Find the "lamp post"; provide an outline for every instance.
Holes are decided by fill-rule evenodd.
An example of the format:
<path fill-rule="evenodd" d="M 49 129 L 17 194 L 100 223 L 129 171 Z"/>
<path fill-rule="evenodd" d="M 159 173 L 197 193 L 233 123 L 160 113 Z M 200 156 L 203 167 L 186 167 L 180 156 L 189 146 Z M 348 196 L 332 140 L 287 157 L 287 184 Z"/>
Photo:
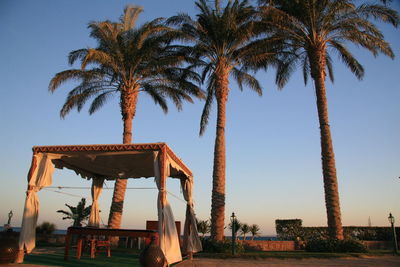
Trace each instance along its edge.
<path fill-rule="evenodd" d="M 388 219 L 391 225 L 393 231 L 393 235 L 394 249 L 394 253 L 396 254 L 398 253 L 398 249 L 396 233 L 394 225 L 395 221 L 395 219 L 391 213 L 390 212 Z"/>
<path fill-rule="evenodd" d="M 231 218 L 232 238 L 232 255 L 235 255 L 235 251 L 236 231 L 235 226 L 236 228 L 236 218 L 234 212 L 232 212 L 232 214 L 230 218 Z"/>

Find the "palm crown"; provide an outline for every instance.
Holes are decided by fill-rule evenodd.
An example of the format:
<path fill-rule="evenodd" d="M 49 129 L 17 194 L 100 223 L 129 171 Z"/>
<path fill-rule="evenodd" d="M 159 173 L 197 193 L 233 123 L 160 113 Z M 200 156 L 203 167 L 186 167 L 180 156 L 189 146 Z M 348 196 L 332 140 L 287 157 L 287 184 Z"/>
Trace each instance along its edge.
<path fill-rule="evenodd" d="M 228 90 L 228 84 L 221 86 L 221 79 L 224 78 L 228 82 L 229 75 L 234 78 L 238 84 L 240 89 L 245 85 L 254 90 L 261 96 L 262 90 L 258 82 L 251 74 L 246 71 L 249 67 L 254 65 L 256 61 L 266 56 L 261 54 L 256 56 L 255 51 L 251 43 L 256 37 L 253 19 L 255 16 L 255 11 L 253 7 L 249 5 L 248 1 L 229 1 L 225 8 L 221 9 L 219 1 L 215 1 L 214 8 L 210 7 L 205 0 L 200 0 L 195 3 L 200 12 L 197 16 L 197 20 L 193 20 L 190 16 L 183 14 L 172 17 L 167 21 L 171 24 L 180 24 L 187 42 L 192 42 L 193 46 L 187 46 L 181 47 L 181 51 L 185 53 L 192 69 L 197 69 L 201 70 L 203 82 L 207 79 L 207 97 L 201 119 L 200 130 L 200 134 L 203 134 L 208 121 L 209 114 L 214 98 L 227 100 Z"/>
<path fill-rule="evenodd" d="M 397 12 L 383 5 L 364 4 L 357 6 L 350 0 L 265 0 L 260 2 L 270 4 L 260 7 L 266 28 L 270 30 L 274 41 L 282 41 L 286 47 L 290 47 L 296 56 L 278 69 L 277 83 L 282 86 L 287 82 L 296 65 L 301 64 L 305 83 L 307 82 L 309 76 L 313 77 L 313 69 L 310 63 L 315 60 L 316 53 L 322 52 L 325 58 L 320 62 L 332 81 L 334 77 L 331 53 L 336 52 L 342 61 L 360 80 L 364 74 L 364 68 L 349 51 L 346 43 L 351 43 L 367 49 L 375 56 L 380 52 L 393 58 L 394 56 L 389 44 L 383 39 L 383 35 L 375 25 L 368 20 L 372 17 L 397 26 L 399 22 L 399 18 Z"/>
<path fill-rule="evenodd" d="M 63 83 L 69 80 L 79 80 L 80 82 L 69 94 L 60 114 L 63 118 L 71 109 L 76 108 L 80 111 L 86 101 L 93 98 L 89 111 L 90 115 L 96 111 L 115 93 L 121 93 L 121 110 L 123 118 L 132 114 L 132 119 L 134 115 L 138 92 L 146 92 L 166 113 L 168 109 L 166 99 L 170 97 L 180 110 L 183 100 L 192 101 L 190 95 L 201 96 L 199 89 L 192 81 L 200 80 L 195 73 L 190 73 L 179 66 L 183 60 L 167 46 L 173 30 L 161 24 L 161 18 L 151 21 L 138 28 L 133 28 L 141 9 L 136 7 L 128 6 L 125 10 L 120 22 L 118 23 L 107 21 L 89 23 L 90 36 L 98 41 L 97 48 L 88 48 L 72 51 L 69 56 L 69 64 L 74 64 L 78 59 L 82 69 L 72 69 L 57 73 L 50 83 L 49 90 L 54 91 Z"/>

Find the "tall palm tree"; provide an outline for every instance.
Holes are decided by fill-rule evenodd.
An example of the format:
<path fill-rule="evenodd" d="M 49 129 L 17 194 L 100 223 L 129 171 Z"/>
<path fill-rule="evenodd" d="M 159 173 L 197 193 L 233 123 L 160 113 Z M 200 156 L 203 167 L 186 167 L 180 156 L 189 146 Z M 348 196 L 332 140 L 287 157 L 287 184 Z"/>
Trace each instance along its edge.
<path fill-rule="evenodd" d="M 93 100 L 89 109 L 90 115 L 98 110 L 115 94 L 119 95 L 119 101 L 123 124 L 123 144 L 132 143 L 132 121 L 135 116 L 138 98 L 140 93 L 146 93 L 162 108 L 165 113 L 168 111 L 167 98 L 171 99 L 180 111 L 184 100 L 192 102 L 191 96 L 202 97 L 202 91 L 194 84 L 200 82 L 200 77 L 189 70 L 181 67 L 183 58 L 175 53 L 174 49 L 167 46 L 175 32 L 170 28 L 162 24 L 161 19 L 156 19 L 134 29 L 139 13 L 143 10 L 139 7 L 127 6 L 119 22 L 102 21 L 89 23 L 90 36 L 96 40 L 98 44 L 96 48 L 86 48 L 73 51 L 69 54 L 69 62 L 72 66 L 78 59 L 81 65 L 81 69 L 70 69 L 56 74 L 50 83 L 49 89 L 52 93 L 64 82 L 77 79 L 80 83 L 70 91 L 65 103 L 60 112 L 62 118 L 66 116 L 72 108 L 76 108 L 79 112 L 85 103 L 91 99 Z M 127 181 L 127 179 L 116 179 L 108 223 L 111 228 L 120 228 Z"/>
<path fill-rule="evenodd" d="M 392 24 L 397 27 L 399 23 L 399 17 L 397 12 L 382 4 L 367 4 L 355 5 L 352 0 L 262 0 L 260 8 L 265 29 L 270 35 L 270 40 L 280 42 L 294 54 L 287 63 L 278 68 L 277 82 L 280 87 L 284 85 L 297 64 L 301 66 L 306 84 L 309 74 L 314 82 L 320 130 L 321 152 L 327 218 L 330 238 L 343 239 L 343 235 L 334 152 L 333 147 L 328 116 L 328 108 L 325 82 L 327 74 L 333 82 L 333 62 L 331 56 L 332 52 L 336 53 L 342 61 L 359 80 L 364 76 L 364 68 L 350 52 L 346 43 L 351 43 L 357 46 L 365 48 L 375 56 L 380 52 L 392 58 L 394 54 L 389 45 L 384 39 L 383 35 L 376 26 L 371 22 L 371 18 Z"/>
<path fill-rule="evenodd" d="M 256 10 L 245 0 L 239 0 L 229 1 L 224 8 L 221 8 L 220 1 L 216 1 L 214 6 L 209 5 L 206 0 L 200 0 L 195 3 L 200 12 L 194 20 L 188 14 L 180 14 L 169 19 L 170 24 L 179 25 L 189 44 L 180 48 L 187 57 L 187 61 L 191 64 L 190 68 L 201 70 L 203 80 L 207 82 L 207 96 L 200 123 L 200 136 L 205 132 L 210 112 L 214 99 L 217 103 L 217 111 L 216 134 L 214 152 L 211 221 L 211 238 L 215 240 L 222 240 L 224 235 L 225 195 L 225 156 L 225 139 L 226 105 L 228 98 L 230 77 L 235 79 L 242 91 L 244 84 L 261 95 L 262 91 L 260 84 L 247 70 L 260 60 L 268 59 L 270 55 L 266 53 L 257 54 L 252 43 L 256 37 L 253 20 Z"/>

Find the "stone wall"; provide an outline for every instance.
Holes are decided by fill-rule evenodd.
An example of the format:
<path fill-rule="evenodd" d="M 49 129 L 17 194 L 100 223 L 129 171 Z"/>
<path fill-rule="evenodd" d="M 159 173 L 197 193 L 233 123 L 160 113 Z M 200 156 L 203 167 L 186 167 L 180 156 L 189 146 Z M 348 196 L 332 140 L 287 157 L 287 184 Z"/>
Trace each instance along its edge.
<path fill-rule="evenodd" d="M 289 251 L 300 250 L 304 249 L 305 242 L 301 241 L 300 242 L 290 241 L 273 241 L 255 240 L 253 241 L 249 240 L 244 241 L 237 241 L 242 243 L 245 247 L 245 249 L 259 251 Z M 370 250 L 389 250 L 393 249 L 393 242 L 389 241 L 360 241 Z"/>

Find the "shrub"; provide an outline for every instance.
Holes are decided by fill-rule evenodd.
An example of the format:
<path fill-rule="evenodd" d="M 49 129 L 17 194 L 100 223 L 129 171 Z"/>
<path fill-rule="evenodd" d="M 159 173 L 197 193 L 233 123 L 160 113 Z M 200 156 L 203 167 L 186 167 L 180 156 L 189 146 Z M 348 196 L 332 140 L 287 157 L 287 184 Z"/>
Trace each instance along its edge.
<path fill-rule="evenodd" d="M 300 219 L 280 219 L 282 220 L 277 219 L 275 222 L 276 226 L 277 238 L 280 240 L 296 240 L 297 236 L 301 235 L 302 224 L 302 220 Z"/>
<path fill-rule="evenodd" d="M 356 240 L 350 239 L 346 239 L 344 240 L 339 240 L 341 241 L 337 243 L 337 252 L 351 252 L 360 253 L 367 252 L 367 249 L 365 245 L 360 242 Z"/>
<path fill-rule="evenodd" d="M 328 228 L 326 227 L 302 227 L 302 219 L 291 219 L 287 220 L 275 220 L 277 236 L 279 240 L 296 240 L 298 236 L 302 240 L 329 239 Z M 344 226 L 343 229 L 345 238 L 348 239 L 379 241 L 388 240 L 392 240 L 393 236 L 392 228 L 388 227 L 376 227 L 354 226 Z M 400 227 L 396 227 L 397 239 L 400 240 Z"/>
<path fill-rule="evenodd" d="M 40 234 L 49 235 L 54 232 L 56 228 L 55 224 L 48 222 L 43 222 L 42 224 L 36 227 L 36 233 Z"/>
<path fill-rule="evenodd" d="M 366 252 L 367 248 L 360 242 L 356 240 L 348 239 L 342 240 L 320 239 L 312 239 L 314 240 L 310 240 L 306 243 L 305 250 L 309 252 L 328 252 L 349 253 L 347 252 L 359 253 Z"/>
<path fill-rule="evenodd" d="M 203 250 L 204 252 L 217 253 L 231 253 L 232 249 L 232 240 L 215 241 L 208 238 L 201 238 Z M 240 254 L 244 252 L 244 247 L 241 242 L 235 242 L 235 253 Z"/>

